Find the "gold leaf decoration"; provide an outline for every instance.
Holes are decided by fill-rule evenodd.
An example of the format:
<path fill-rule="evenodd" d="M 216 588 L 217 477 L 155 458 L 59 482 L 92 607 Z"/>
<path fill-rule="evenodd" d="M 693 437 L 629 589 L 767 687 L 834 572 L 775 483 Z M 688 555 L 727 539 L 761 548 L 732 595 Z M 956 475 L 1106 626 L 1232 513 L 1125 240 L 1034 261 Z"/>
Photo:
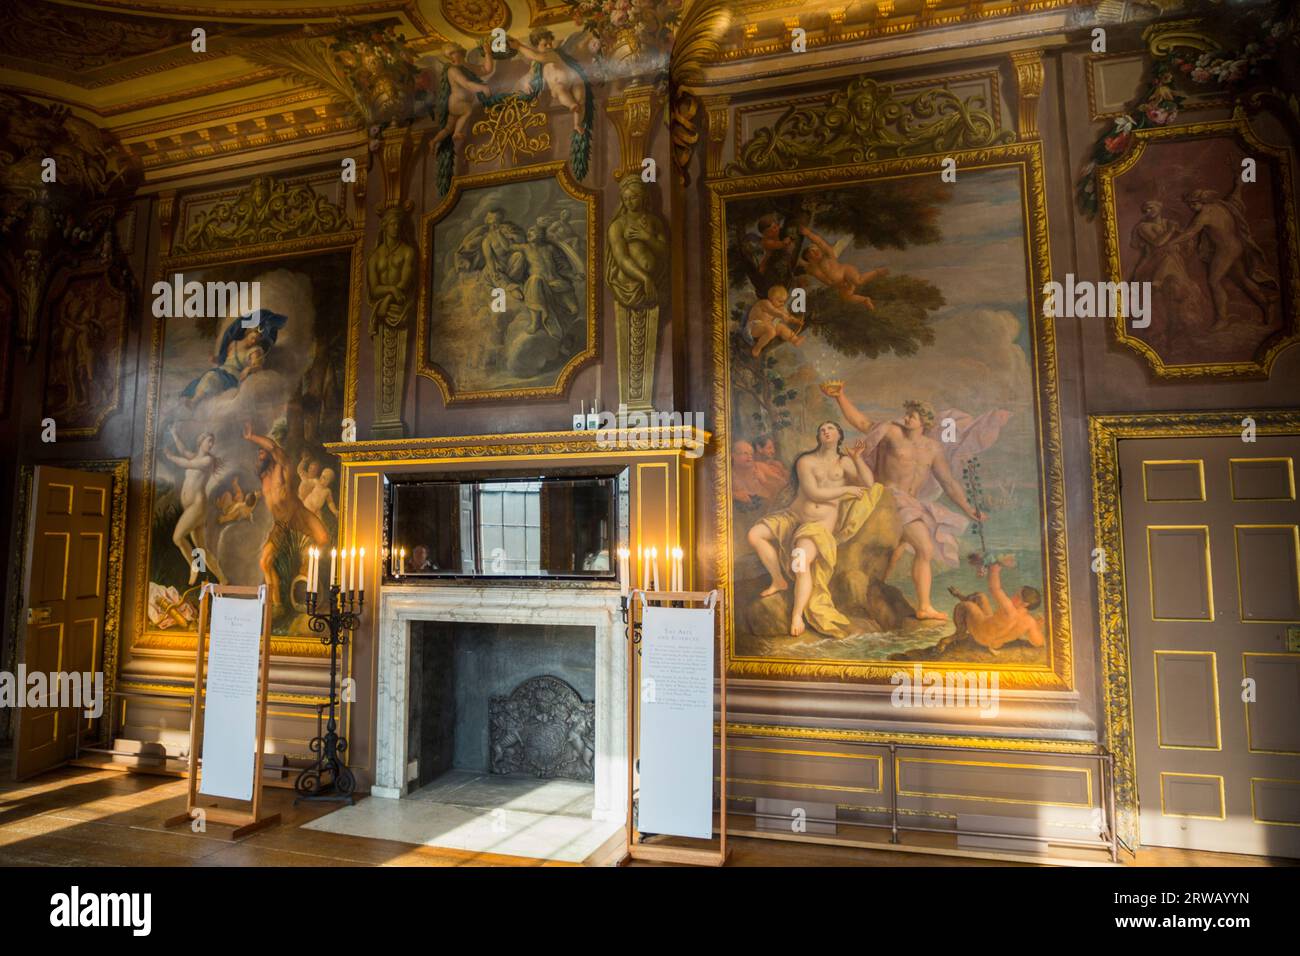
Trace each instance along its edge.
<path fill-rule="evenodd" d="M 984 148 L 1015 142 L 1014 132 L 1000 129 L 980 95 L 962 99 L 945 87 L 930 88 L 904 97 L 896 96 L 893 87 L 861 76 L 826 101 L 789 107 L 772 125 L 758 130 L 742 149 L 738 160 L 728 165 L 728 174 L 760 173 L 864 162 L 965 149 Z"/>
<path fill-rule="evenodd" d="M 733 22 L 734 14 L 730 0 L 690 0 L 683 10 L 673 44 L 669 72 L 672 162 L 683 185 L 690 183 L 689 165 L 700 134 L 695 121 L 700 109 L 697 95 L 684 88 L 701 80 L 705 64 L 718 58 L 721 41 Z"/>
<path fill-rule="evenodd" d="M 257 176 L 244 190 L 196 215 L 174 250 L 174 254 L 204 252 L 236 246 L 266 243 L 346 231 L 353 227 L 342 207 L 333 204 L 305 184 L 288 185 L 269 176 Z"/>

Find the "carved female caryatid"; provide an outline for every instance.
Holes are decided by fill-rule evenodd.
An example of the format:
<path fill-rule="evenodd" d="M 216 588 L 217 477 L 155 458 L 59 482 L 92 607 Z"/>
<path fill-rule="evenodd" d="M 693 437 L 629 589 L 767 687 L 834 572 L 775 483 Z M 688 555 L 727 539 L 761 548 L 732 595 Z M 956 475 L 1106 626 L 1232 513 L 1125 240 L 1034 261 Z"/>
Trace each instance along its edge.
<path fill-rule="evenodd" d="M 415 284 L 415 248 L 401 237 L 403 208 L 392 204 L 381 215 L 381 239 L 367 261 L 369 300 L 372 306 L 369 323 L 369 333 L 374 343 L 376 400 L 372 433 L 376 438 L 404 437 L 401 409 L 405 380 L 407 343 L 416 305 Z"/>
<path fill-rule="evenodd" d="M 653 381 L 661 296 L 666 291 L 669 256 L 666 225 L 662 217 L 648 208 L 649 197 L 646 185 L 638 176 L 628 175 L 619 183 L 620 205 L 608 228 L 607 239 L 606 280 L 614 295 L 619 375 L 619 399 L 631 409 L 650 409 L 653 398 Z"/>

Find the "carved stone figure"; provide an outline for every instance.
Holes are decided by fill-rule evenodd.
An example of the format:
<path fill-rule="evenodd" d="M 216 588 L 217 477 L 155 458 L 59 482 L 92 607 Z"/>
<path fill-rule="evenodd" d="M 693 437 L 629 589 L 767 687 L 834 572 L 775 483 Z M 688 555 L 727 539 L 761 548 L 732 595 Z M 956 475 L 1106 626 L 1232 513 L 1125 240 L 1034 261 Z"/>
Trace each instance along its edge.
<path fill-rule="evenodd" d="M 619 400 L 631 409 L 650 409 L 653 399 L 653 381 L 662 290 L 667 288 L 666 278 L 669 265 L 669 250 L 666 227 L 662 216 L 650 209 L 647 186 L 639 177 L 628 175 L 619 182 L 620 205 L 609 226 L 607 234 L 606 280 L 615 298 L 616 335 L 619 361 Z"/>
<path fill-rule="evenodd" d="M 367 268 L 370 301 L 372 306 L 369 323 L 369 333 L 374 343 L 376 399 L 373 433 L 376 438 L 405 436 L 401 414 L 401 405 L 404 392 L 407 345 L 415 307 L 415 249 L 401 237 L 403 208 L 392 204 L 381 216 L 381 240 L 368 259 Z"/>

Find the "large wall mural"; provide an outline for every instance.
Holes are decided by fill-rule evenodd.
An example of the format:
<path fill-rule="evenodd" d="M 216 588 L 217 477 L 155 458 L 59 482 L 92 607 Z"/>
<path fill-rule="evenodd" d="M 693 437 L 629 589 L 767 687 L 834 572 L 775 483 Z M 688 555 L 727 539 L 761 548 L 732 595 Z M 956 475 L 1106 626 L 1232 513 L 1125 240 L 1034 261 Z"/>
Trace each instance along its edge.
<path fill-rule="evenodd" d="M 175 257 L 164 261 L 160 278 L 169 282 L 259 282 L 260 300 L 257 310 L 199 317 L 162 317 L 154 320 L 145 457 L 149 498 L 139 628 L 144 645 L 181 646 L 196 626 L 199 590 L 204 579 L 239 585 L 267 584 L 273 636 L 306 638 L 305 572 L 307 547 L 328 548 L 337 542 L 340 510 L 339 461 L 323 445 L 337 439 L 343 419 L 355 413 L 361 267 L 360 234 L 344 234 L 259 246 L 214 257 Z M 195 548 L 204 549 L 204 565 L 193 562 Z"/>
<path fill-rule="evenodd" d="M 1071 680 L 1053 332 L 1037 295 L 1049 274 L 1041 160 L 1037 143 L 952 153 L 961 171 L 952 184 L 940 179 L 942 155 L 726 179 L 711 184 L 718 424 L 723 453 L 718 481 L 720 576 L 730 594 L 729 657 L 733 671 L 767 676 L 885 680 L 902 666 L 999 670 L 1005 686 L 1066 687 Z"/>
<path fill-rule="evenodd" d="M 596 354 L 598 295 L 590 277 L 599 276 L 598 195 L 577 185 L 560 162 L 456 179 L 446 199 L 424 219 L 418 356 L 420 373 L 436 381 L 447 403 L 476 399 L 560 396 L 574 372 Z"/>

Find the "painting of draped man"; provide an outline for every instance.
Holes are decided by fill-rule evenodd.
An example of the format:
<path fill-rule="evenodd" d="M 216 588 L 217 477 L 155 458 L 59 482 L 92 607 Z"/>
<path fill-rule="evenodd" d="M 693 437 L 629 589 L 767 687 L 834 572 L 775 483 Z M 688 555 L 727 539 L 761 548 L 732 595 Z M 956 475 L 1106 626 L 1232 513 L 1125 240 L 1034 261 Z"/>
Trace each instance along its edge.
<path fill-rule="evenodd" d="M 906 661 L 1036 672 L 1051 681 L 1053 620 L 1048 596 L 1051 564 L 1064 558 L 1046 528 L 1047 483 L 1060 480 L 1039 440 L 1055 406 L 1040 410 L 1041 377 L 1055 368 L 1033 287 L 1046 263 L 1035 259 L 1026 176 L 1040 167 L 1022 147 L 1007 147 L 1011 161 L 964 171 L 950 184 L 934 172 L 874 177 L 831 171 L 809 173 L 807 186 L 792 188 L 787 175 L 765 190 L 765 175 L 714 184 L 715 253 L 724 256 L 722 377 L 726 382 L 724 448 L 726 575 L 732 587 L 731 659 L 741 672 L 784 676 L 884 678 Z"/>
<path fill-rule="evenodd" d="M 307 549 L 337 545 L 340 462 L 323 444 L 338 440 L 347 402 L 349 278 L 353 252 L 345 250 L 284 260 L 184 269 L 184 281 L 259 282 L 259 307 L 242 314 L 234 303 L 226 315 L 160 318 L 161 343 L 153 378 L 152 495 L 146 614 L 149 631 L 192 630 L 196 624 L 199 590 L 204 580 L 236 585 L 267 584 L 274 634 L 306 635 L 305 604 Z"/>
<path fill-rule="evenodd" d="M 562 163 L 456 179 L 447 199 L 426 218 L 427 292 L 419 343 L 420 371 L 438 383 L 446 401 L 560 395 L 573 371 L 595 355 L 596 297 L 591 277 L 598 276 L 595 197 L 572 182 Z"/>

